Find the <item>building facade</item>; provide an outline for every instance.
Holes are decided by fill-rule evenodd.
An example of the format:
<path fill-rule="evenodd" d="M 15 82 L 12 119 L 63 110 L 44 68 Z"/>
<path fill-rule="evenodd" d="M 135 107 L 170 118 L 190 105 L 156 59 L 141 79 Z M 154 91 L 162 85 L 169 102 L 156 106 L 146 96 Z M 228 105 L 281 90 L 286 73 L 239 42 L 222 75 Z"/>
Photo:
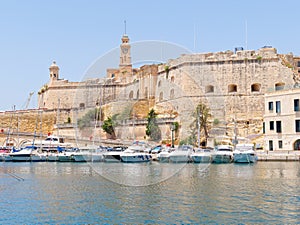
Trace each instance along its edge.
<path fill-rule="evenodd" d="M 121 40 L 119 68 L 107 68 L 106 79 L 93 79 L 80 82 L 71 82 L 59 78 L 59 67 L 54 62 L 50 67 L 50 82 L 39 91 L 39 108 L 56 109 L 82 110 L 102 106 L 106 106 L 105 114 L 110 115 L 114 113 L 121 114 L 131 106 L 129 118 L 145 119 L 147 112 L 141 113 L 153 107 L 160 118 L 179 122 L 180 126 L 179 137 L 184 139 L 190 135 L 191 122 L 195 120 L 193 114 L 198 103 L 203 103 L 209 107 L 212 115 L 212 124 L 211 135 L 217 135 L 222 134 L 233 135 L 234 120 L 237 122 L 239 136 L 248 136 L 262 134 L 263 122 L 263 117 L 265 110 L 265 99 L 264 94 L 270 91 L 291 88 L 299 84 L 300 59 L 290 54 L 278 54 L 276 49 L 269 46 L 264 47 L 256 51 L 252 50 L 240 50 L 214 53 L 186 54 L 160 65 L 145 65 L 138 68 L 133 68 L 131 62 L 131 49 L 128 36 L 124 34 Z M 138 107 L 146 104 L 148 107 Z"/>
<path fill-rule="evenodd" d="M 294 150 L 300 150 L 300 90 L 298 87 L 297 89 L 279 90 L 275 92 L 269 93 L 265 95 L 265 104 L 264 127 L 264 146 L 267 148 L 265 149 L 270 151 L 287 150 L 287 151 Z"/>

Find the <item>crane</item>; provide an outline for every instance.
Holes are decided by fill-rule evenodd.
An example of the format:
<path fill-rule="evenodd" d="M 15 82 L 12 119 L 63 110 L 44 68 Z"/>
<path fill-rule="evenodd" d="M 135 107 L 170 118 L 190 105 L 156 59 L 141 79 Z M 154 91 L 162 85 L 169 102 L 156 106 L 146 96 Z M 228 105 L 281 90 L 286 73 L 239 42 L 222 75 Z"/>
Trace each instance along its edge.
<path fill-rule="evenodd" d="M 29 104 L 33 94 L 34 94 L 34 92 L 30 92 L 29 95 L 28 99 L 27 100 L 24 108 L 25 110 L 28 109 Z"/>

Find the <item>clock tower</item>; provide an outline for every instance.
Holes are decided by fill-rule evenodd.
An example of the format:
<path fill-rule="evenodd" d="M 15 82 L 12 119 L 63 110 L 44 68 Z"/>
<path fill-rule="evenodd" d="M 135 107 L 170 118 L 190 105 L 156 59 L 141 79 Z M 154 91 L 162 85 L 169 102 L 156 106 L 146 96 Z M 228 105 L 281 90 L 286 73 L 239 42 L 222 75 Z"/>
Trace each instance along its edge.
<path fill-rule="evenodd" d="M 122 40 L 122 42 L 120 46 L 120 51 L 121 49 L 120 56 L 120 63 L 119 65 L 120 69 L 126 67 L 131 67 L 131 58 L 130 49 L 131 47 L 129 43 L 129 39 L 127 35 L 125 34 L 124 34 L 121 40 Z"/>

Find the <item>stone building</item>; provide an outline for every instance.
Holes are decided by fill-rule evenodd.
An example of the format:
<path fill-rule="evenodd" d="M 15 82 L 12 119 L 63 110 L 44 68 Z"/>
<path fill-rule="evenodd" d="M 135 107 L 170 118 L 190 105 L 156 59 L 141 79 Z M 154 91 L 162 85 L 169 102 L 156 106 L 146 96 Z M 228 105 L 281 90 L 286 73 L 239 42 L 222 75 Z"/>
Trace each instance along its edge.
<path fill-rule="evenodd" d="M 238 124 L 238 135 L 246 137 L 262 135 L 264 108 L 264 94 L 271 90 L 278 90 L 284 88 L 291 88 L 299 83 L 300 58 L 289 54 L 278 54 L 275 48 L 266 46 L 256 51 L 239 49 L 233 52 L 229 51 L 214 53 L 184 54 L 161 65 L 145 65 L 138 68 L 133 68 L 131 62 L 131 49 L 128 36 L 123 35 L 120 47 L 120 59 L 119 68 L 108 68 L 105 79 L 93 79 L 80 82 L 70 82 L 59 77 L 59 68 L 54 61 L 50 68 L 50 82 L 40 89 L 39 96 L 39 108 L 77 110 L 84 110 L 101 106 L 106 116 L 116 113 L 122 114 L 130 106 L 128 119 L 138 119 L 143 120 L 150 108 L 154 108 L 162 121 L 169 121 L 161 123 L 161 128 L 165 131 L 162 138 L 168 138 L 170 134 L 168 126 L 173 121 L 179 122 L 180 126 L 178 137 L 184 139 L 190 135 L 190 127 L 195 109 L 200 102 L 206 104 L 211 110 L 213 126 L 211 130 L 211 136 L 224 134 L 232 136 L 234 120 Z M 128 127 L 132 122 L 124 121 L 123 125 Z M 145 135 L 141 131 L 137 136 L 141 138 Z M 140 127 L 146 124 L 140 121 Z"/>
<path fill-rule="evenodd" d="M 264 127 L 264 145 L 266 149 L 270 151 L 287 150 L 300 150 L 300 140 L 299 136 L 300 130 L 300 89 L 298 88 L 296 89 L 280 90 L 273 92 L 267 93 L 265 96 L 265 104 Z"/>

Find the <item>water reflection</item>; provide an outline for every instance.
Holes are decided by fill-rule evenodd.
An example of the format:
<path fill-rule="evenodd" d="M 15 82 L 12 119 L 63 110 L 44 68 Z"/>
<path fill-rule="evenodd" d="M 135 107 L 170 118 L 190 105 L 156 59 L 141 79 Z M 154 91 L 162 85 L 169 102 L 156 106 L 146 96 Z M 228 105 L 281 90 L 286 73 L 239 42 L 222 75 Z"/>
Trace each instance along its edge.
<path fill-rule="evenodd" d="M 199 164 L 169 164 L 149 163 L 143 164 L 99 163 L 92 166 L 88 164 L 60 163 L 2 163 L 0 176 L 1 214 L 0 223 L 18 224 L 45 223 L 97 224 L 102 223 L 136 224 L 147 223 L 154 224 L 179 223 L 289 223 L 294 224 L 299 222 L 300 214 L 299 210 L 300 206 L 299 188 L 300 182 L 300 164 L 296 162 L 260 162 L 252 165 L 223 164 L 206 166 Z M 8 175 L 8 172 L 24 178 L 24 181 L 19 181 Z"/>

